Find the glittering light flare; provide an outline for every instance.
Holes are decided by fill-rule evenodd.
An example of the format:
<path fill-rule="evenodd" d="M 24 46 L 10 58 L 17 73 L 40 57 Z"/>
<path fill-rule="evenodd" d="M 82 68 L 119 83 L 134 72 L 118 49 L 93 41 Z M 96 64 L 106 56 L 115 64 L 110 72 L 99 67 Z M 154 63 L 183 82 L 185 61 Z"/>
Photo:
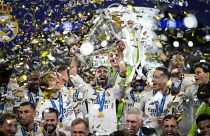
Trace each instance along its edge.
<path fill-rule="evenodd" d="M 65 42 L 67 45 L 71 45 L 76 43 L 76 38 L 72 36 L 72 37 L 65 38 Z"/>
<path fill-rule="evenodd" d="M 205 39 L 207 42 L 210 41 L 210 35 L 209 34 L 205 36 Z"/>
<path fill-rule="evenodd" d="M 85 55 L 90 55 L 93 51 L 94 50 L 94 46 L 89 42 L 85 42 L 87 43 L 82 44 L 80 48 L 80 50 L 81 54 L 87 56 Z"/>
<path fill-rule="evenodd" d="M 48 55 L 48 51 L 45 51 L 41 52 L 41 57 L 46 57 Z"/>
<path fill-rule="evenodd" d="M 193 47 L 193 42 L 191 41 L 189 41 L 188 44 L 189 47 Z"/>
<path fill-rule="evenodd" d="M 192 14 L 189 14 L 188 16 L 184 18 L 184 25 L 188 28 L 196 28 L 198 24 L 196 17 Z"/>
<path fill-rule="evenodd" d="M 106 47 L 108 44 L 107 40 L 103 40 L 101 43 L 102 48 L 103 47 Z"/>
<path fill-rule="evenodd" d="M 179 47 L 179 42 L 178 41 L 174 41 L 173 44 L 174 47 Z"/>
<path fill-rule="evenodd" d="M 166 35 L 162 34 L 159 36 L 161 40 L 166 41 L 164 42 L 168 41 L 168 39 Z"/>

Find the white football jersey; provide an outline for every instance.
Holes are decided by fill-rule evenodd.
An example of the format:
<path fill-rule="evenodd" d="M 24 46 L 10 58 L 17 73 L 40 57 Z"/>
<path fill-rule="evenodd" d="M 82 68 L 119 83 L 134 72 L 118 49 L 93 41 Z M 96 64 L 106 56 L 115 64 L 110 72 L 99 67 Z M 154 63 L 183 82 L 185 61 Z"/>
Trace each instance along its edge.
<path fill-rule="evenodd" d="M 28 86 L 23 86 L 13 91 L 15 99 L 15 107 L 17 107 L 23 102 L 29 101 L 36 104 L 38 103 L 38 101 L 43 99 L 43 94 L 40 88 L 38 86 L 38 93 L 34 93 L 30 92 L 29 94 L 29 91 L 27 87 Z"/>
<path fill-rule="evenodd" d="M 58 125 L 60 126 L 60 130 L 64 129 L 67 125 L 67 128 L 76 117 L 73 109 L 73 102 L 71 98 L 70 96 L 69 98 L 69 95 L 61 93 L 62 94 L 63 104 L 63 110 L 64 116 L 62 121 L 62 125 Z M 36 119 L 37 121 L 41 121 L 42 117 L 42 112 L 46 109 L 50 107 L 54 108 L 50 100 L 51 99 L 42 99 L 44 100 L 40 100 L 37 105 L 36 110 Z M 56 106 L 58 111 L 60 112 L 59 101 L 59 96 L 58 99 L 53 99 L 54 102 Z"/>
<path fill-rule="evenodd" d="M 86 114 L 87 114 L 86 107 L 83 97 L 83 93 L 77 90 L 76 88 L 63 86 L 61 89 L 61 92 L 64 94 L 70 95 L 68 96 L 72 98 L 71 99 L 74 111 L 77 118 L 82 118 L 83 120 L 84 116 L 83 113 Z"/>
<path fill-rule="evenodd" d="M 146 128 L 147 127 L 155 128 L 157 132 L 161 132 L 161 126 L 157 121 L 157 113 L 156 106 L 155 102 L 158 101 L 158 106 L 161 106 L 161 102 L 163 97 L 163 95 L 161 91 L 159 91 L 156 93 L 153 92 L 155 91 L 151 91 L 144 93 L 140 94 L 140 101 L 135 103 L 134 106 L 134 107 L 139 108 L 142 112 L 143 110 L 144 116 L 144 120 L 143 124 Z M 163 106 L 163 113 L 161 113 L 161 115 L 165 115 L 175 113 L 182 110 L 181 108 L 182 108 L 181 102 L 181 97 L 177 95 L 178 96 L 173 96 L 169 93 L 168 93 L 165 98 L 165 103 Z"/>
<path fill-rule="evenodd" d="M 96 90 L 90 85 L 84 82 L 82 78 L 78 75 L 76 76 L 71 76 L 72 80 L 72 81 L 79 91 L 81 91 L 84 93 L 84 97 L 87 101 L 88 105 L 88 113 L 86 117 L 88 118 L 89 122 L 90 133 L 95 132 L 97 133 L 95 134 L 102 135 L 108 135 L 113 132 L 117 130 L 117 125 L 116 106 L 116 98 L 119 94 L 120 93 L 116 92 L 120 90 L 115 88 L 115 87 L 107 89 L 106 92 L 105 105 L 104 103 L 103 110 L 103 114 L 101 117 L 98 109 L 100 105 L 97 102 L 97 98 L 96 100 L 97 95 Z M 102 89 L 102 90 L 98 92 L 100 99 L 102 99 L 102 95 L 104 91 L 104 89 Z"/>
<path fill-rule="evenodd" d="M 184 74 L 184 78 L 181 80 L 180 80 L 177 78 L 171 78 L 172 82 L 174 83 L 174 87 L 179 88 L 180 88 L 180 94 L 184 95 L 183 96 L 182 99 L 183 103 L 182 101 L 183 110 L 182 115 L 182 119 L 179 123 L 180 127 L 180 131 L 179 131 L 181 135 L 187 135 L 189 131 L 191 128 L 194 118 L 192 118 L 190 117 L 194 115 L 191 115 L 193 109 L 190 105 L 192 104 L 192 99 L 196 98 L 196 91 L 191 91 L 189 92 L 190 85 L 192 88 L 192 85 L 195 81 L 194 75 L 192 74 Z M 194 111 L 195 113 L 197 112 L 195 111 Z M 191 92 L 191 94 L 189 93 Z M 193 97 L 195 98 L 192 98 Z"/>

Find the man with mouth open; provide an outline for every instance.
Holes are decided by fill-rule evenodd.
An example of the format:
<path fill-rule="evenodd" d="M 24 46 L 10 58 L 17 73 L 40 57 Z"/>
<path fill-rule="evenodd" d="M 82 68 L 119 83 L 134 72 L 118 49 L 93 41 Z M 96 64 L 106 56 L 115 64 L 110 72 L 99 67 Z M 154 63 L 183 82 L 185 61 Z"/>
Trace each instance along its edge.
<path fill-rule="evenodd" d="M 194 80 L 195 80 L 193 74 L 188 74 L 184 73 L 184 71 L 185 59 L 183 54 L 179 52 L 174 52 L 172 56 L 170 61 L 169 68 L 171 76 L 170 79 L 171 83 L 170 87 L 170 91 L 171 91 L 173 95 L 178 95 L 183 94 L 186 90 L 186 89 L 189 85 L 193 84 Z M 191 127 L 192 123 L 190 121 L 190 117 L 187 115 L 189 115 L 188 111 L 191 110 L 189 106 L 189 102 L 184 101 L 183 106 L 182 119 L 179 125 L 181 126 L 180 129 L 180 134 L 183 135 L 187 135 Z"/>
<path fill-rule="evenodd" d="M 210 114 L 210 92 L 209 94 L 210 86 L 209 76 L 210 72 L 210 63 L 208 62 L 200 62 L 195 64 L 195 85 L 190 86 L 186 93 L 189 98 L 190 102 L 190 104 L 189 106 L 191 110 L 189 112 L 190 116 L 192 120 L 191 122 L 194 123 L 188 135 L 188 136 L 192 136 L 195 135 L 197 127 L 196 123 L 195 122 L 196 117 L 202 114 Z M 191 108 L 192 107 L 194 108 Z"/>
<path fill-rule="evenodd" d="M 111 84 L 110 79 L 110 75 L 107 68 L 104 66 L 99 66 L 96 70 L 94 78 L 94 84 L 92 85 L 85 83 L 81 77 L 77 74 L 77 61 L 75 57 L 73 57 L 72 60 L 70 67 L 70 76 L 73 83 L 78 90 L 84 94 L 84 97 L 87 101 L 87 113 L 88 113 L 85 118 L 87 118 L 89 122 L 90 132 L 92 133 L 96 133 L 96 135 L 108 135 L 113 132 L 117 130 L 117 124 L 116 107 L 116 103 L 115 103 L 117 96 L 118 91 L 121 90 L 125 87 L 115 83 L 121 83 L 117 81 L 116 80 L 114 85 Z M 120 70 L 119 76 L 120 75 L 124 74 L 122 68 Z M 126 80 L 124 78 L 120 78 L 122 82 L 121 82 L 124 86 L 123 82 Z M 71 52 L 75 52 L 75 49 L 74 51 Z M 119 78 L 115 79 L 118 80 Z"/>
<path fill-rule="evenodd" d="M 153 90 L 144 93 L 140 93 L 140 101 L 135 103 L 134 106 L 134 107 L 138 108 L 144 113 L 144 117 L 145 119 L 143 123 L 145 127 L 155 128 L 158 134 L 162 133 L 161 132 L 161 126 L 163 122 L 163 119 L 166 114 L 175 114 L 178 112 L 178 108 L 181 104 L 181 100 L 179 96 L 173 96 L 170 91 L 167 87 L 167 83 L 169 79 L 169 76 L 168 69 L 164 67 L 157 67 L 153 75 L 152 81 L 153 83 L 153 87 L 152 85 Z"/>

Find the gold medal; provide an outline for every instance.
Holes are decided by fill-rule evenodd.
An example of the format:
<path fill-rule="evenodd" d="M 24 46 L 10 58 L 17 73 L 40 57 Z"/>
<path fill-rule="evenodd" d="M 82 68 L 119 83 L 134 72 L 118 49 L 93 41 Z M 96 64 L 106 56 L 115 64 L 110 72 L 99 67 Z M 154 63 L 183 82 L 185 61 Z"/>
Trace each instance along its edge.
<path fill-rule="evenodd" d="M 98 112 L 98 118 L 104 118 L 104 113 L 102 112 Z"/>
<path fill-rule="evenodd" d="M 59 126 L 61 128 L 63 128 L 63 123 L 60 123 Z"/>

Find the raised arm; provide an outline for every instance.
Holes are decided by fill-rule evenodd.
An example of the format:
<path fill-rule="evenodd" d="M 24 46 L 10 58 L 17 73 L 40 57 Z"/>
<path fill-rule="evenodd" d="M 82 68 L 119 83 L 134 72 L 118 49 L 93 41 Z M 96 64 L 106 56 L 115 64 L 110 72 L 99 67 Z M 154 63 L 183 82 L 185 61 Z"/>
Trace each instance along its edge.
<path fill-rule="evenodd" d="M 78 69 L 78 62 L 76 57 L 75 54 L 79 49 L 78 46 L 74 45 L 71 49 L 72 50 L 70 50 L 73 55 L 70 59 L 70 65 L 69 74 L 75 76 L 77 75 Z"/>

